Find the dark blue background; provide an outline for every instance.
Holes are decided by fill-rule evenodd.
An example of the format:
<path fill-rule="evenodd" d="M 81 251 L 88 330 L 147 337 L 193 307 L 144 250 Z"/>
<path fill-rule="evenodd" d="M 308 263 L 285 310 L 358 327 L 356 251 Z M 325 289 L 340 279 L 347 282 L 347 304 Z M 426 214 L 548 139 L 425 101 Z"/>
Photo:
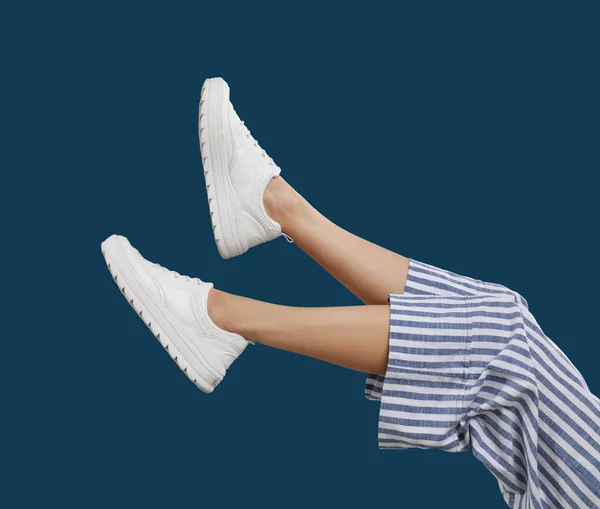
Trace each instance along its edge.
<path fill-rule="evenodd" d="M 524 295 L 541 325 L 578 366 L 594 392 L 600 393 L 598 314 L 598 89 L 598 12 L 580 6 L 472 4 L 401 7 L 374 2 L 354 4 L 177 2 L 56 3 L 4 8 L 3 22 L 3 257 L 5 288 L 2 362 L 2 497 L 5 507 L 240 507 L 439 507 L 505 507 L 493 476 L 470 455 L 416 450 L 398 452 L 377 450 L 377 404 L 363 399 L 364 375 L 260 346 L 249 348 L 214 394 L 205 395 L 187 381 L 118 292 L 100 254 L 100 242 L 113 233 L 124 234 L 149 259 L 242 295 L 292 305 L 349 305 L 357 300 L 296 248 L 280 239 L 230 261 L 221 260 L 214 245 L 205 200 L 197 138 L 197 106 L 201 84 L 206 77 L 223 76 L 230 84 L 236 109 L 294 186 L 331 219 L 358 234 L 408 256 L 478 278 L 503 283 Z"/>

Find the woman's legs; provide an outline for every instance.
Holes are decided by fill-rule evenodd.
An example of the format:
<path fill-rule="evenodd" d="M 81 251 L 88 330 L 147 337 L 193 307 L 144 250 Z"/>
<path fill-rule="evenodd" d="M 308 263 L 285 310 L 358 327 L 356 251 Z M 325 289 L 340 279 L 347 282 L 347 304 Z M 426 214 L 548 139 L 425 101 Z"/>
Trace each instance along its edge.
<path fill-rule="evenodd" d="M 378 305 L 324 308 L 303 308 L 275 305 L 229 294 L 212 289 L 208 301 L 208 311 L 213 321 L 221 328 L 241 335 L 248 340 L 326 361 L 348 368 L 369 373 L 384 374 L 387 367 L 389 326 L 389 307 L 385 305 Z"/>
<path fill-rule="evenodd" d="M 366 304 L 387 304 L 389 293 L 403 293 L 408 271 L 409 261 L 408 259 L 354 235 L 334 224 L 317 211 L 282 178 L 278 177 L 272 180 L 265 190 L 264 199 L 265 208 L 269 216 L 280 224 L 284 232 L 293 238 L 295 243 L 356 296 Z"/>
<path fill-rule="evenodd" d="M 331 222 L 315 209 L 282 178 L 273 179 L 265 190 L 264 201 L 267 214 L 281 225 L 283 231 L 292 237 L 298 246 L 368 306 L 313 308 L 299 308 L 266 303 L 213 290 L 208 300 L 209 314 L 219 327 L 239 334 L 251 341 L 308 356 L 367 373 L 385 374 L 388 358 L 389 318 L 388 293 L 403 293 L 408 271 L 409 260 L 350 233 Z"/>
<path fill-rule="evenodd" d="M 278 177 L 273 179 L 265 190 L 264 201 L 267 214 L 281 225 L 283 231 L 292 237 L 298 246 L 368 306 L 321 308 L 302 308 L 276 305 L 212 290 L 208 300 L 209 315 L 219 327 L 239 334 L 251 341 L 308 356 L 367 373 L 385 374 L 388 360 L 389 320 L 388 294 L 403 293 L 408 271 L 408 259 L 354 235 L 334 224 L 317 211 L 282 178 Z"/>

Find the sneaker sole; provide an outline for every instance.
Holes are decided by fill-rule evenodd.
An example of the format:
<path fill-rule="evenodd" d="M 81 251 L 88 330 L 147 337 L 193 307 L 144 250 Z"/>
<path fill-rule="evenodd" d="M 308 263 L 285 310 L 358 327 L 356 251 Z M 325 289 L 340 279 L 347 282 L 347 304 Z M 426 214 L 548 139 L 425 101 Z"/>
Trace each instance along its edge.
<path fill-rule="evenodd" d="M 185 357 L 193 354 L 184 351 L 183 341 L 175 331 L 168 320 L 147 295 L 145 291 L 139 284 L 127 264 L 127 256 L 120 242 L 129 242 L 123 237 L 114 235 L 102 243 L 101 250 L 113 279 L 128 302 L 176 363 L 185 374 L 198 388 L 207 393 L 213 392 L 214 388 L 207 380 L 214 380 L 215 376 L 204 364 L 195 369 Z M 195 364 L 203 364 L 202 360 L 194 356 L 196 360 Z"/>
<path fill-rule="evenodd" d="M 199 119 L 198 123 L 200 147 L 211 220 L 215 242 L 222 258 L 227 259 L 241 254 L 245 251 L 239 247 L 240 243 L 236 236 L 235 224 L 231 223 L 233 215 L 228 213 L 228 203 L 217 200 L 217 196 L 229 195 L 227 186 L 231 187 L 228 177 L 225 155 L 221 153 L 221 146 L 223 127 L 220 123 L 223 117 L 221 109 L 225 103 L 229 104 L 229 88 L 221 78 L 210 78 L 205 81 L 202 87 L 199 110 Z"/>

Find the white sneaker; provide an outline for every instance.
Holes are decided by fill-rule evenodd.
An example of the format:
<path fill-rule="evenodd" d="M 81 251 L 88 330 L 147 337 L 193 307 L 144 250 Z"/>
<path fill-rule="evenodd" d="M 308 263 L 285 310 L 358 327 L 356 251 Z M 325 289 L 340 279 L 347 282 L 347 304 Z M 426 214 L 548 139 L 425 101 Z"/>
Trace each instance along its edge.
<path fill-rule="evenodd" d="M 273 177 L 278 176 L 281 170 L 258 144 L 238 116 L 229 100 L 229 87 L 222 78 L 211 78 L 204 82 L 201 95 L 199 111 L 199 136 L 205 180 L 214 235 L 220 255 L 225 259 L 242 254 L 250 248 L 273 239 L 281 235 L 281 228 L 279 224 L 268 217 L 264 207 L 263 198 L 265 189 Z"/>
<path fill-rule="evenodd" d="M 219 383 L 234 360 L 241 354 L 249 343 L 240 335 L 222 330 L 209 317 L 207 309 L 207 298 L 214 284 L 183 276 L 144 259 L 125 237 L 113 235 L 102 243 L 102 252 L 113 278 L 131 305 L 183 371 L 201 390 L 210 393 Z"/>

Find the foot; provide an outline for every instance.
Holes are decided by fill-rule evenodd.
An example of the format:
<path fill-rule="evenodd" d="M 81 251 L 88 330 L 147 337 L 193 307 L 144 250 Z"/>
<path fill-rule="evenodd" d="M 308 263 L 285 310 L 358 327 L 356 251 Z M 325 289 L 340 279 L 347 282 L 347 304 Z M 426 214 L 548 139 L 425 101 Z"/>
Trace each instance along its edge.
<path fill-rule="evenodd" d="M 220 255 L 225 259 L 242 254 L 250 248 L 273 239 L 281 235 L 281 225 L 269 217 L 265 210 L 263 199 L 265 189 L 272 179 L 280 174 L 280 169 L 259 145 L 239 118 L 229 100 L 229 88 L 226 82 L 220 78 L 206 79 L 202 89 L 199 113 L 199 134 L 205 180 L 214 235 Z"/>
<path fill-rule="evenodd" d="M 242 336 L 219 328 L 208 314 L 207 301 L 214 284 L 183 276 L 144 259 L 125 237 L 113 235 L 102 243 L 102 252 L 113 278 L 128 301 L 186 375 L 202 390 L 209 393 L 219 384 L 231 364 L 243 351 L 248 343 Z"/>

